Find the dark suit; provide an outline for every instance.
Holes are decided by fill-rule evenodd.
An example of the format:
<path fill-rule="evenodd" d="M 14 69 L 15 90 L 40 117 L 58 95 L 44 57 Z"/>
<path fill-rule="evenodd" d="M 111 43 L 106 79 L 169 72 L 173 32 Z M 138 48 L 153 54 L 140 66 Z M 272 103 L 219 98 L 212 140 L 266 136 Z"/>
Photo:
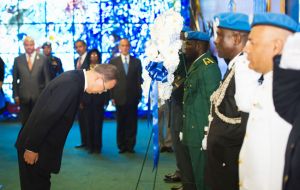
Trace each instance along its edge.
<path fill-rule="evenodd" d="M 298 70 L 283 69 L 279 68 L 278 63 L 274 63 L 273 86 L 273 96 L 275 108 L 279 115 L 288 122 L 292 124 L 293 127 L 290 133 L 286 149 L 285 158 L 285 162 L 283 178 L 283 190 L 299 190 L 300 188 L 300 150 L 300 71 Z"/>
<path fill-rule="evenodd" d="M 31 72 L 29 69 L 27 62 L 26 56 L 27 55 L 23 54 L 15 58 L 14 62 L 13 71 L 13 98 L 19 97 L 20 101 L 20 107 L 21 121 L 23 126 L 26 122 L 40 93 L 44 89 L 46 85 L 50 80 L 49 69 L 46 58 L 42 55 L 38 54 L 37 53 L 34 59 L 34 63 Z"/>
<path fill-rule="evenodd" d="M 51 81 L 41 94 L 37 101 L 33 110 L 26 124 L 20 131 L 16 144 L 18 150 L 20 175 L 22 190 L 27 189 L 33 190 L 38 189 L 50 189 L 50 173 L 58 173 L 60 169 L 63 149 L 68 133 L 73 123 L 75 115 L 78 109 L 81 94 L 83 93 L 85 84 L 84 75 L 82 70 L 78 70 L 74 71 L 67 71 Z M 32 166 L 25 164 L 23 156 L 25 150 L 28 150 L 39 153 L 39 158 L 37 163 Z"/>
<path fill-rule="evenodd" d="M 234 96 L 235 94 L 235 80 L 233 75 L 230 81 L 223 100 L 219 107 L 219 111 L 227 117 L 231 118 L 235 118 L 242 117 L 242 122 L 239 124 L 229 124 L 221 120 L 216 114 L 214 108 L 212 111 L 213 120 L 211 123 L 207 141 L 207 145 L 206 156 L 207 154 L 205 169 L 205 175 L 206 181 L 209 187 L 213 190 L 239 190 L 238 162 L 239 154 L 242 144 L 246 130 L 246 122 L 249 114 L 240 112 L 237 107 Z M 224 77 L 223 81 L 225 80 L 229 73 L 228 70 Z"/>
<path fill-rule="evenodd" d="M 138 59 L 130 56 L 128 72 L 126 76 L 122 61 L 121 56 L 118 57 L 114 58 L 109 63 L 116 66 L 118 70 L 118 82 L 116 86 L 112 90 L 111 96 L 115 100 L 117 117 L 117 143 L 120 150 L 124 149 L 133 150 L 136 142 L 137 126 L 137 112 L 138 104 L 141 98 L 142 92 L 141 86 L 142 82 L 142 76 L 141 78 L 142 70 L 141 61 Z"/>
<path fill-rule="evenodd" d="M 83 110 L 80 106 L 79 108 L 78 113 L 78 120 L 80 131 L 81 141 L 81 145 L 82 145 L 86 146 L 87 144 L 87 127 L 85 123 L 86 118 L 85 120 Z M 82 64 L 81 65 L 80 69 L 88 69 L 88 61 L 86 56 Z M 74 64 L 74 68 L 77 69 L 77 64 L 79 57 L 75 59 Z"/>
<path fill-rule="evenodd" d="M 109 92 L 103 92 L 105 93 L 97 94 L 92 94 L 84 93 L 81 101 L 82 105 L 82 112 L 84 120 L 84 125 L 86 126 L 87 132 L 87 147 L 90 153 L 97 153 L 101 152 L 102 146 L 102 132 L 105 109 L 105 108 L 108 104 L 109 98 Z"/>

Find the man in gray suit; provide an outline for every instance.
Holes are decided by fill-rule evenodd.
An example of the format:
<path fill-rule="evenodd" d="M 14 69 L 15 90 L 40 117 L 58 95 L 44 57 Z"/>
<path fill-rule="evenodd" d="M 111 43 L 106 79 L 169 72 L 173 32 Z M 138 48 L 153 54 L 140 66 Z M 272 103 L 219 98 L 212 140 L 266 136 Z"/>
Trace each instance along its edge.
<path fill-rule="evenodd" d="M 119 80 L 116 86 L 112 90 L 112 103 L 116 106 L 117 122 L 117 144 L 119 149 L 119 153 L 126 153 L 124 152 L 134 153 L 134 147 L 136 142 L 137 126 L 137 111 L 139 102 L 141 98 L 142 92 L 141 83 L 142 85 L 142 76 L 141 78 L 142 70 L 141 61 L 134 57 L 129 55 L 130 45 L 128 39 L 120 39 L 119 50 L 121 55 L 111 60 L 110 63 L 116 66 L 118 70 L 118 78 Z"/>
<path fill-rule="evenodd" d="M 27 36 L 24 40 L 24 45 L 25 53 L 15 58 L 14 62 L 13 71 L 13 97 L 16 104 L 20 106 L 20 112 L 21 122 L 23 126 L 24 126 L 28 118 L 39 95 L 46 85 L 50 80 L 49 70 L 47 65 L 47 61 L 45 57 L 35 51 L 35 45 L 34 41 L 31 37 Z"/>

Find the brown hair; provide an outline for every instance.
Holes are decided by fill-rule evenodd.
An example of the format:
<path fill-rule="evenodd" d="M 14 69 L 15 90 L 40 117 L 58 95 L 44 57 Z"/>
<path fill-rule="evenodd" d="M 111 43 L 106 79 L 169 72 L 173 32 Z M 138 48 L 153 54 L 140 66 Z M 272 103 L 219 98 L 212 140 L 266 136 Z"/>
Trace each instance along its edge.
<path fill-rule="evenodd" d="M 104 81 L 117 80 L 118 72 L 117 67 L 111 64 L 98 64 L 94 69 L 94 71 L 104 76 Z"/>

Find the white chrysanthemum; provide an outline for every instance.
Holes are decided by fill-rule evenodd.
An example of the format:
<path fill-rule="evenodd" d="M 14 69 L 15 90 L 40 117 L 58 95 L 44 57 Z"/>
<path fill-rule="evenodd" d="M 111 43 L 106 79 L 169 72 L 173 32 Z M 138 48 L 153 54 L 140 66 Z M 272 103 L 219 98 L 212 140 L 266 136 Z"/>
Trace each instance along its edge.
<path fill-rule="evenodd" d="M 182 29 L 183 25 L 183 19 L 181 15 L 177 12 L 171 9 L 159 15 L 158 15 L 154 22 L 154 24 L 150 26 L 150 30 L 151 40 L 147 42 L 146 47 L 145 54 L 146 56 L 145 61 L 148 65 L 151 61 L 158 62 L 163 62 L 164 65 L 168 72 L 167 80 L 168 81 L 164 83 L 160 82 L 158 84 L 159 97 L 162 102 L 170 98 L 171 93 L 172 89 L 172 83 L 174 79 L 173 74 L 177 67 L 179 60 L 178 52 L 181 47 L 182 43 L 180 39 L 180 33 Z M 151 81 L 151 79 L 148 74 L 143 73 L 144 84 L 142 85 L 145 98 L 148 99 L 148 93 Z"/>

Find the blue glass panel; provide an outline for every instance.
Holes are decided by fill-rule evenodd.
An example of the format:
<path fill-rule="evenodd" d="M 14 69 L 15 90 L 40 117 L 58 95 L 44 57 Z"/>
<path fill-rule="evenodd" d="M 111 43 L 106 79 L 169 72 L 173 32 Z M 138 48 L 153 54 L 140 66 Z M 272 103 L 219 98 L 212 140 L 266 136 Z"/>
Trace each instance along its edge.
<path fill-rule="evenodd" d="M 109 24 L 110 23 L 118 23 L 122 24 L 124 23 L 128 23 L 128 8 L 129 6 L 127 2 L 121 2 L 117 4 L 115 4 L 112 2 L 101 2 L 100 5 L 100 22 L 103 23 Z"/>
<path fill-rule="evenodd" d="M 102 52 L 109 53 L 112 55 L 116 54 L 118 51 L 117 45 L 120 39 L 126 36 L 126 32 L 127 28 L 126 25 L 114 24 L 103 24 L 101 27 L 101 50 Z"/>
<path fill-rule="evenodd" d="M 150 7 L 151 1 L 134 1 L 133 3 L 129 5 L 129 18 L 128 22 L 131 23 L 149 23 L 151 22 L 150 18 L 151 18 L 150 16 L 152 13 L 150 9 Z"/>
<path fill-rule="evenodd" d="M 46 41 L 50 41 L 52 44 L 52 49 L 57 53 L 69 53 L 73 54 L 74 50 L 73 49 L 73 25 L 72 23 L 58 24 L 51 23 L 46 25 L 46 34 L 45 39 L 41 44 Z"/>
<path fill-rule="evenodd" d="M 52 0 L 50 1 L 46 1 L 46 21 L 51 23 L 72 23 L 73 21 L 73 15 L 72 2 L 74 1 L 66 0 Z"/>
<path fill-rule="evenodd" d="M 45 8 L 45 4 L 44 0 L 35 1 L 23 0 L 19 0 L 19 13 L 18 22 L 22 24 L 23 23 L 45 23 L 45 13 L 46 15 Z"/>
<path fill-rule="evenodd" d="M 102 63 L 109 63 L 110 57 L 111 59 L 111 54 L 109 53 L 101 53 L 101 57 Z"/>
<path fill-rule="evenodd" d="M 96 48 L 100 50 L 101 44 L 101 28 L 99 24 L 89 24 L 85 23 L 87 24 L 75 24 L 74 27 L 75 30 L 74 37 L 75 40 L 80 39 L 84 40 L 87 44 L 88 49 Z"/>
<path fill-rule="evenodd" d="M 3 24 L 16 24 L 17 22 L 18 9 L 17 8 L 18 0 L 8 0 L 4 2 L 2 1 L 0 4 L 0 12 L 1 10 L 0 19 L 0 23 Z"/>
<path fill-rule="evenodd" d="M 16 44 L 18 43 L 18 39 L 17 35 L 18 33 L 18 29 L 17 25 L 0 25 L 0 41 L 2 45 L 0 45 L 0 51 L 1 53 L 5 53 L 18 52 L 18 47 Z M 4 44 L 6 45 L 3 45 Z"/>
<path fill-rule="evenodd" d="M 84 0 L 80 1 L 76 1 L 77 3 L 75 7 L 74 5 L 74 22 L 77 23 L 87 23 L 85 22 L 92 23 L 98 23 L 99 21 L 99 1 L 91 0 Z"/>

